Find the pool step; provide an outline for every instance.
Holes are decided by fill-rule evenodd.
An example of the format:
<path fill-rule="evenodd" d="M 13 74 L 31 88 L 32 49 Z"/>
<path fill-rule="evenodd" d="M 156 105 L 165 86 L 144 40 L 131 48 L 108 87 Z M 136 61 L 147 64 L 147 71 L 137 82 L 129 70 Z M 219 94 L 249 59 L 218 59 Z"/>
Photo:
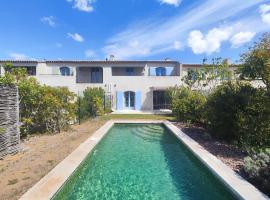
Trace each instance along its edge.
<path fill-rule="evenodd" d="M 150 141 L 158 141 L 162 140 L 162 136 L 164 132 L 164 129 L 162 127 L 154 125 L 150 125 L 146 126 L 143 126 L 135 128 L 132 131 L 133 134 L 145 140 Z"/>

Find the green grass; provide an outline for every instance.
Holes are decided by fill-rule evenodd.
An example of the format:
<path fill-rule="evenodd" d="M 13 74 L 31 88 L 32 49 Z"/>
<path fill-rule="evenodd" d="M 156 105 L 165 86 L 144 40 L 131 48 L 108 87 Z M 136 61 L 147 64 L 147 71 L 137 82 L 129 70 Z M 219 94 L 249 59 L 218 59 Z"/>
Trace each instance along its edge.
<path fill-rule="evenodd" d="M 102 116 L 99 118 L 103 120 L 120 119 L 141 119 L 158 120 L 168 120 L 170 121 L 175 120 L 175 117 L 171 115 L 162 115 L 146 114 L 110 114 Z"/>

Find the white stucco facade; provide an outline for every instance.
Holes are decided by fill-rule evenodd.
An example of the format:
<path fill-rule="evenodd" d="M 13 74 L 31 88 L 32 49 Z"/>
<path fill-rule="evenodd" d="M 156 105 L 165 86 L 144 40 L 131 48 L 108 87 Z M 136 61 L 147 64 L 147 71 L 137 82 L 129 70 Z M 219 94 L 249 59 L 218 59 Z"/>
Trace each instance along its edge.
<path fill-rule="evenodd" d="M 0 61 L 2 75 L 4 71 L 3 65 L 7 62 L 11 62 L 14 67 L 34 67 L 35 71 L 33 76 L 42 84 L 57 87 L 68 87 L 73 92 L 80 95 L 88 87 L 100 87 L 104 89 L 106 93 L 111 94 L 112 106 L 112 110 L 120 110 L 131 109 L 145 111 L 150 111 L 154 109 L 153 104 L 153 91 L 158 90 L 164 90 L 167 88 L 182 84 L 181 80 L 182 74 L 182 65 L 176 61 Z M 141 97 L 134 97 L 134 106 L 125 106 L 128 104 L 125 100 L 132 97 L 125 97 L 125 91 L 130 91 Z M 96 82 L 91 80 L 93 78 L 93 68 L 99 68 L 99 74 Z M 61 74 L 60 67 L 66 67 L 70 70 L 68 74 Z M 159 67 L 161 70 L 161 72 L 157 71 Z M 95 77 L 98 74 L 94 74 Z M 123 98 L 120 101 L 119 98 Z"/>

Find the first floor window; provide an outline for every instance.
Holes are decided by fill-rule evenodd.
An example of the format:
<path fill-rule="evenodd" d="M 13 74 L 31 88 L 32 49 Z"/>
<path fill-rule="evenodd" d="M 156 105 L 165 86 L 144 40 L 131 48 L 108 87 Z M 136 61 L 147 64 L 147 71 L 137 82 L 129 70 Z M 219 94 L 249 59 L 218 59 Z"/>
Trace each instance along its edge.
<path fill-rule="evenodd" d="M 91 83 L 101 83 L 103 82 L 102 78 L 103 79 L 102 69 L 97 67 L 93 68 L 91 68 Z"/>
<path fill-rule="evenodd" d="M 26 67 L 27 74 L 30 75 L 35 76 L 36 74 L 36 67 L 34 66 L 29 66 L 31 67 Z"/>
<path fill-rule="evenodd" d="M 156 68 L 156 76 L 166 76 L 166 68 L 164 67 L 160 67 Z"/>
<path fill-rule="evenodd" d="M 134 68 L 130 67 L 126 68 L 126 75 L 129 76 L 133 76 L 134 74 Z"/>
<path fill-rule="evenodd" d="M 69 67 L 60 67 L 60 72 L 62 76 L 70 76 L 71 75 L 71 71 Z"/>

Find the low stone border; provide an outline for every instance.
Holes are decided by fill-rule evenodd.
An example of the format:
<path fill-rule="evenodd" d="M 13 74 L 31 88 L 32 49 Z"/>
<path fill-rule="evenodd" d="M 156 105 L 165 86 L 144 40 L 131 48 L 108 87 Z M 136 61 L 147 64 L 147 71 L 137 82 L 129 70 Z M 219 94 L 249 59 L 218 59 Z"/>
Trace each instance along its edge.
<path fill-rule="evenodd" d="M 195 141 L 180 130 L 179 128 L 167 121 L 163 123 L 171 132 L 175 134 L 190 151 L 192 151 L 195 156 L 227 187 L 233 193 L 240 199 L 247 200 L 265 200 L 269 199 L 269 198 L 252 185 L 217 158 L 217 157 L 210 153 Z"/>
<path fill-rule="evenodd" d="M 195 141 L 185 134 L 179 129 L 168 121 L 152 120 L 111 120 L 104 125 L 99 129 L 53 169 L 37 183 L 24 194 L 19 200 L 47 200 L 51 199 L 67 180 L 92 150 L 106 134 L 112 126 L 116 123 L 162 123 L 170 130 L 184 143 L 203 164 L 208 167 L 208 169 L 212 171 L 214 175 L 218 178 L 240 199 L 255 200 L 259 200 L 268 199 L 266 196 L 249 183 L 223 163 L 214 156 L 207 151 Z"/>

